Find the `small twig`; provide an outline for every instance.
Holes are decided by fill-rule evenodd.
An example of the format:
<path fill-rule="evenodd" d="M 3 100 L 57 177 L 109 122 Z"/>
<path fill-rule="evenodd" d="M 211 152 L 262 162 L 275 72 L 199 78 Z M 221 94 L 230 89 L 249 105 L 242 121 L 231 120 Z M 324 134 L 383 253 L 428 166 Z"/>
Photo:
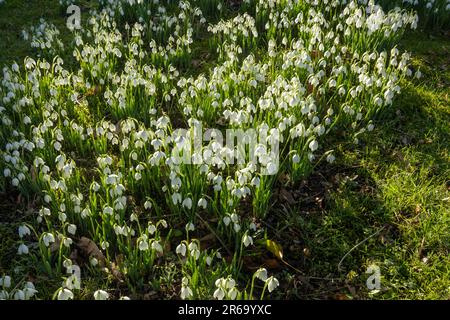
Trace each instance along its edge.
<path fill-rule="evenodd" d="M 345 258 L 355 249 L 368 240 L 378 234 L 383 230 L 384 230 L 386 226 L 384 226 L 381 228 L 373 234 L 369 236 L 363 240 L 358 243 L 353 247 L 343 256 L 338 265 L 338 271 L 341 271 L 341 265 Z"/>
<path fill-rule="evenodd" d="M 341 281 L 344 279 L 340 278 L 335 278 L 319 277 L 309 276 L 305 276 L 305 278 L 312 280 L 317 280 L 332 281 L 332 282 L 335 281 Z"/>

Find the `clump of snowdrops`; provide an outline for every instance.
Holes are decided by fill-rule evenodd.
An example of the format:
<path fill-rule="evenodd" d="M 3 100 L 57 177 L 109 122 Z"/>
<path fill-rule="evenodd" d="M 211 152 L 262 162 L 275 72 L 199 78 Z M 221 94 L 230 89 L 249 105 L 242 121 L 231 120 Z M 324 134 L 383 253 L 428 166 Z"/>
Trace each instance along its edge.
<path fill-rule="evenodd" d="M 396 7 L 402 7 L 408 9 L 414 9 L 420 17 L 421 25 L 425 27 L 433 28 L 438 30 L 441 29 L 448 29 L 450 26 L 450 0 L 381 0 L 377 2 L 384 7 L 382 8 L 390 9 Z"/>
<path fill-rule="evenodd" d="M 1 150 L 2 178 L 7 187 L 36 198 L 35 220 L 19 227 L 18 254 L 33 261 L 34 272 L 60 281 L 53 297 L 60 300 L 84 298 L 83 285 L 90 278 L 102 278 L 98 290 L 86 297 L 100 300 L 129 297 L 117 293 L 114 288 L 125 285 L 130 295 L 150 287 L 163 295 L 170 288 L 178 288 L 176 295 L 184 299 L 267 299 L 282 283 L 263 268 L 248 273 L 243 261 L 265 238 L 264 220 L 270 213 L 270 201 L 278 176 L 288 175 L 292 185 L 307 176 L 318 163 L 335 161 L 334 148 L 327 137 L 339 131 L 357 144 L 360 137 L 374 130 L 373 117 L 383 110 L 388 113 L 404 77 L 413 76 L 409 63 L 409 54 L 398 50 L 394 45 L 405 30 L 417 28 L 417 17 L 413 12 L 400 9 L 385 11 L 372 1 L 244 1 L 239 12 L 232 14 L 222 1 L 110 1 L 101 1 L 99 10 L 91 12 L 85 28 L 74 32 L 72 41 L 65 50 L 72 50 L 71 68 L 56 53 L 63 49 L 55 27 L 44 23 L 30 31 L 31 45 L 42 49 L 50 59 L 25 59 L 24 63 L 4 67 L 0 88 Z M 192 136 L 180 137 L 178 127 L 192 133 L 203 128 L 216 128 L 220 133 L 230 128 L 246 134 L 252 129 L 262 138 L 248 157 L 239 158 L 237 150 L 221 143 L 212 135 L 196 148 L 189 148 Z M 31 282 L 21 283 L 11 290 L 11 277 L 4 275 L 0 283 L 0 298 L 31 299 L 37 292 Z M 214 63 L 200 71 L 192 68 L 194 45 L 206 38 Z"/>

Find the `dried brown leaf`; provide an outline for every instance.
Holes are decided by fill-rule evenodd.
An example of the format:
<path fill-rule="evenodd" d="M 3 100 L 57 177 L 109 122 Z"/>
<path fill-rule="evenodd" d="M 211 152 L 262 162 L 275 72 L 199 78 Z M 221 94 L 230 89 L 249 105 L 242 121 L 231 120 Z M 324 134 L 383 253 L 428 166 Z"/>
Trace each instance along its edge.
<path fill-rule="evenodd" d="M 86 258 L 88 258 L 92 257 L 97 259 L 102 268 L 105 264 L 105 258 L 103 254 L 96 244 L 95 243 L 95 242 L 88 238 L 84 237 L 83 237 L 78 241 L 77 245 L 80 251 L 79 253 Z"/>
<path fill-rule="evenodd" d="M 279 193 L 280 197 L 281 200 L 286 202 L 290 205 L 292 205 L 296 203 L 296 202 L 291 192 L 285 189 L 286 188 L 281 188 Z"/>

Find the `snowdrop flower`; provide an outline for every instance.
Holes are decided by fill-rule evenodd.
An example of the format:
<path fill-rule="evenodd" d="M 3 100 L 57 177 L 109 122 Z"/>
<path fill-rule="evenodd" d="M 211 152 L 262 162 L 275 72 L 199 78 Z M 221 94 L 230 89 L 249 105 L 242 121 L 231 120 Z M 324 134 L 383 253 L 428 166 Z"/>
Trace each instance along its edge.
<path fill-rule="evenodd" d="M 68 227 L 68 233 L 74 235 L 75 235 L 77 229 L 76 225 L 72 224 L 69 224 Z"/>
<path fill-rule="evenodd" d="M 60 212 L 58 215 L 58 217 L 61 222 L 65 222 L 67 218 L 67 214 L 66 216 L 65 212 Z"/>
<path fill-rule="evenodd" d="M 29 300 L 31 298 L 38 292 L 35 288 L 32 282 L 27 282 L 24 287 L 23 291 L 25 295 L 25 300 Z"/>
<path fill-rule="evenodd" d="M 17 290 L 14 295 L 14 300 L 25 300 L 25 293 L 21 290 Z"/>
<path fill-rule="evenodd" d="M 52 243 L 55 242 L 55 239 L 53 234 L 49 233 L 44 233 L 43 238 L 44 245 L 47 247 Z"/>
<path fill-rule="evenodd" d="M 167 220 L 160 220 L 158 223 L 159 226 L 160 224 L 163 228 L 167 228 L 168 226 L 167 222 L 165 221 Z"/>
<path fill-rule="evenodd" d="M 91 213 L 91 212 L 89 208 L 86 208 L 82 210 L 80 215 L 82 215 L 80 216 L 84 219 L 92 214 Z"/>
<path fill-rule="evenodd" d="M 177 204 L 182 202 L 182 197 L 180 193 L 174 193 L 172 196 L 172 201 L 174 205 L 178 205 Z"/>
<path fill-rule="evenodd" d="M 151 209 L 152 207 L 152 202 L 148 200 L 146 202 L 145 200 L 144 207 L 146 209 Z"/>
<path fill-rule="evenodd" d="M 185 244 L 184 243 L 180 243 L 176 248 L 176 253 L 181 255 L 184 256 L 186 255 L 186 251 L 187 249 Z"/>
<path fill-rule="evenodd" d="M 225 282 L 225 287 L 226 289 L 230 289 L 234 288 L 236 284 L 235 280 L 231 278 L 226 278 L 224 282 Z"/>
<path fill-rule="evenodd" d="M 279 285 L 279 281 L 275 278 L 272 276 L 266 280 L 267 285 L 269 292 L 271 292 L 276 289 Z"/>
<path fill-rule="evenodd" d="M 195 229 L 195 227 L 193 223 L 191 222 L 189 222 L 185 227 L 186 231 L 194 231 Z"/>
<path fill-rule="evenodd" d="M 191 242 L 188 246 L 190 254 L 195 258 L 196 261 L 198 259 L 200 255 L 200 251 L 196 242 Z"/>
<path fill-rule="evenodd" d="M 80 285 L 81 285 L 79 278 L 74 274 L 73 274 L 67 278 L 64 284 L 65 284 L 65 287 L 70 290 L 76 289 L 80 289 Z M 73 272 L 72 269 L 73 271 L 72 267 L 71 267 L 67 269 L 69 274 L 70 273 Z"/>
<path fill-rule="evenodd" d="M 29 253 L 29 249 L 25 244 L 21 244 L 18 248 L 18 255 L 27 254 Z"/>
<path fill-rule="evenodd" d="M 163 253 L 163 249 L 160 243 L 159 242 L 159 241 L 154 240 L 153 242 L 152 240 L 151 247 L 152 249 L 160 253 Z"/>
<path fill-rule="evenodd" d="M 198 260 L 200 256 L 200 250 L 198 249 L 193 249 L 195 250 L 191 250 L 190 253 L 194 258 L 196 260 Z"/>
<path fill-rule="evenodd" d="M 93 182 L 92 187 L 92 188 L 94 192 L 98 192 L 100 188 L 100 186 L 97 182 Z"/>
<path fill-rule="evenodd" d="M 254 276 L 259 279 L 263 281 L 266 281 L 268 276 L 267 275 L 267 270 L 264 268 L 260 268 L 255 272 Z"/>
<path fill-rule="evenodd" d="M 18 72 L 19 71 L 19 67 L 17 63 L 15 63 L 12 65 L 12 69 L 14 72 Z"/>
<path fill-rule="evenodd" d="M 253 177 L 251 181 L 251 185 L 256 186 L 254 187 L 259 187 L 260 183 L 260 178 L 258 177 Z"/>
<path fill-rule="evenodd" d="M 109 299 L 109 295 L 106 291 L 102 290 L 98 290 L 94 292 L 94 296 L 95 300 L 107 300 Z"/>
<path fill-rule="evenodd" d="M 6 275 L 6 276 L 0 278 L 0 286 L 4 287 L 5 288 L 9 288 L 11 285 L 11 277 Z"/>
<path fill-rule="evenodd" d="M 420 70 L 417 70 L 415 74 L 415 76 L 418 80 L 419 79 L 422 77 L 422 74 Z"/>
<path fill-rule="evenodd" d="M 139 239 L 138 246 L 140 251 L 147 251 L 149 247 L 148 243 L 149 242 L 145 240 L 147 239 L 141 239 L 140 241 Z"/>
<path fill-rule="evenodd" d="M 214 298 L 218 300 L 223 300 L 223 298 L 224 298 L 226 294 L 225 290 L 221 287 L 220 287 L 216 289 L 213 295 Z"/>
<path fill-rule="evenodd" d="M 183 300 L 187 299 L 193 296 L 193 292 L 190 287 L 186 286 L 182 286 L 180 296 Z"/>
<path fill-rule="evenodd" d="M 9 293 L 5 290 L 0 290 L 0 302 L 1 300 L 5 300 L 9 299 Z"/>
<path fill-rule="evenodd" d="M 309 147 L 312 152 L 316 151 L 318 148 L 318 144 L 317 140 L 314 140 L 309 143 Z"/>
<path fill-rule="evenodd" d="M 225 226 L 228 226 L 230 223 L 231 222 L 231 218 L 229 216 L 225 216 L 223 219 L 223 224 L 224 222 Z"/>
<path fill-rule="evenodd" d="M 267 165 L 267 174 L 269 175 L 273 175 L 277 173 L 278 171 L 278 165 L 272 162 L 269 162 Z"/>
<path fill-rule="evenodd" d="M 253 241 L 252 237 L 246 234 L 243 237 L 243 243 L 245 247 L 248 247 L 249 245 L 253 245 Z"/>
<path fill-rule="evenodd" d="M 183 277 L 182 282 L 182 286 L 180 294 L 181 299 L 185 300 L 193 296 L 193 292 L 189 286 L 188 287 L 189 282 L 187 278 L 185 277 Z"/>
<path fill-rule="evenodd" d="M 335 160 L 335 156 L 333 154 L 329 154 L 326 159 L 328 161 L 326 162 L 333 163 Z"/>
<path fill-rule="evenodd" d="M 64 237 L 63 240 L 63 245 L 68 248 L 70 247 L 70 246 L 73 242 L 74 241 L 70 238 Z"/>
<path fill-rule="evenodd" d="M 101 244 L 102 249 L 105 250 L 108 248 L 109 248 L 109 242 L 107 241 L 102 241 Z"/>
<path fill-rule="evenodd" d="M 19 180 L 16 178 L 14 178 L 11 183 L 13 183 L 11 184 L 15 187 L 19 186 Z"/>
<path fill-rule="evenodd" d="M 185 199 L 184 199 L 182 203 L 183 207 L 187 208 L 189 211 L 192 207 L 192 202 L 191 198 L 187 198 Z"/>
<path fill-rule="evenodd" d="M 205 209 L 206 209 L 207 205 L 207 200 L 203 198 L 200 198 L 198 202 L 198 207 Z"/>
<path fill-rule="evenodd" d="M 130 221 L 135 222 L 139 221 L 138 220 L 138 216 L 134 213 L 133 212 L 130 216 Z"/>
<path fill-rule="evenodd" d="M 235 300 L 239 292 L 237 289 L 237 288 L 234 287 L 230 289 L 228 293 L 228 297 L 232 300 Z"/>
<path fill-rule="evenodd" d="M 52 199 L 47 193 L 44 197 L 44 201 L 47 203 L 50 203 Z"/>
<path fill-rule="evenodd" d="M 58 292 L 57 299 L 60 300 L 69 300 L 74 298 L 74 294 L 69 289 L 63 288 Z"/>
<path fill-rule="evenodd" d="M 19 225 L 18 231 L 19 237 L 22 238 L 27 235 L 30 235 L 31 233 L 30 229 L 25 225 L 21 225 L 20 227 Z"/>
<path fill-rule="evenodd" d="M 147 228 L 148 231 L 150 235 L 153 235 L 156 231 L 157 229 L 155 225 L 151 223 L 150 223 Z"/>
<path fill-rule="evenodd" d="M 60 151 L 62 147 L 61 143 L 58 141 L 57 140 L 54 144 L 54 146 L 55 150 Z"/>

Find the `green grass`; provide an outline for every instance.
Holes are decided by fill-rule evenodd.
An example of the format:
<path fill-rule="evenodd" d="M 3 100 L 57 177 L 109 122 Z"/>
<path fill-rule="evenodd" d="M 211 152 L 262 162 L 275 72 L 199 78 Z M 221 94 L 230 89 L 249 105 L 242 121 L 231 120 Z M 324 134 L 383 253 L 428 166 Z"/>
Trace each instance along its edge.
<path fill-rule="evenodd" d="M 272 215 L 268 220 L 269 237 L 282 244 L 288 262 L 303 273 L 276 265 L 273 271 L 278 273 L 285 288 L 279 291 L 279 298 L 334 299 L 370 298 L 383 299 L 450 299 L 450 166 L 449 148 L 450 136 L 450 69 L 450 41 L 439 35 L 428 36 L 426 31 L 406 35 L 400 46 L 413 54 L 415 67 L 419 67 L 425 76 L 420 80 L 404 83 L 402 95 L 393 104 L 396 111 L 377 120 L 375 129 L 369 140 L 361 139 L 359 146 L 338 152 L 335 164 L 326 168 L 320 168 L 309 178 L 291 192 L 294 199 L 289 205 L 284 201 L 275 202 Z M 23 61 L 26 56 L 35 54 L 21 36 L 23 28 L 37 23 L 42 16 L 65 31 L 63 14 L 53 0 L 8 1 L 0 9 L 0 65 Z M 32 199 L 18 199 L 16 195 L 1 194 L 0 203 L 0 274 L 11 271 L 16 250 L 17 228 L 24 215 L 32 220 L 33 214 Z M 373 263 L 381 268 L 381 291 L 371 295 L 366 287 L 366 269 Z M 50 299 L 54 290 L 44 289 L 61 285 L 49 283 L 47 279 L 35 279 L 39 290 Z M 102 279 L 93 279 L 92 291 L 99 287 L 94 284 Z M 200 47 L 194 52 L 204 52 Z M 89 284 L 84 290 L 89 291 Z"/>

